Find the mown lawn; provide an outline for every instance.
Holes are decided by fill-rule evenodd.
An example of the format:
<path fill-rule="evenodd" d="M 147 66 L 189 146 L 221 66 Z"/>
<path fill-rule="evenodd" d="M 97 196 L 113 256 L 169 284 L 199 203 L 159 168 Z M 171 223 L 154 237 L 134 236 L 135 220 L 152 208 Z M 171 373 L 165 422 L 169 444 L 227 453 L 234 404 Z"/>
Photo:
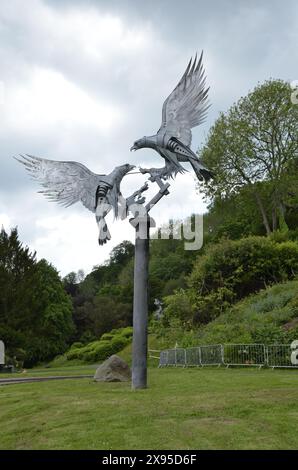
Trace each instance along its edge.
<path fill-rule="evenodd" d="M 0 420 L 1 424 L 0 449 L 298 449 L 297 425 L 298 421 L 298 372 L 294 370 L 218 369 L 151 369 L 149 371 L 149 389 L 132 392 L 128 383 L 95 383 L 89 379 L 81 379 L 12 385 L 0 387 Z"/>

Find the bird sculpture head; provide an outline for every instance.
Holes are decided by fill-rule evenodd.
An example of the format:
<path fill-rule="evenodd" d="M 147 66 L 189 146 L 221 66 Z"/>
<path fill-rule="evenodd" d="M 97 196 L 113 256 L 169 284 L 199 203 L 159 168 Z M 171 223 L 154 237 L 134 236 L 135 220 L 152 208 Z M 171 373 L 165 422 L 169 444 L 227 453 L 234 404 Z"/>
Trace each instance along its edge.
<path fill-rule="evenodd" d="M 135 168 L 135 165 L 128 164 L 124 164 L 119 166 L 118 166 L 113 170 L 112 174 L 116 174 L 117 175 L 117 179 L 120 180 L 124 177 L 127 173 Z"/>
<path fill-rule="evenodd" d="M 133 145 L 130 149 L 130 151 L 134 151 L 139 149 L 144 148 L 148 146 L 147 144 L 148 144 L 146 137 L 142 137 L 142 138 L 135 141 Z"/>
<path fill-rule="evenodd" d="M 117 193 L 120 192 L 120 184 L 124 176 L 128 173 L 135 168 L 135 166 L 127 163 L 116 167 L 110 175 L 110 177 L 111 175 L 113 180 L 113 184 L 115 184 L 114 189 L 117 188 Z M 114 193 L 115 198 L 119 197 L 118 196 L 118 194 Z"/>
<path fill-rule="evenodd" d="M 117 167 L 122 174 L 122 171 L 124 176 L 127 172 L 128 172 L 134 169 L 135 167 L 135 165 L 128 164 L 124 164 L 122 165 L 118 167 Z"/>

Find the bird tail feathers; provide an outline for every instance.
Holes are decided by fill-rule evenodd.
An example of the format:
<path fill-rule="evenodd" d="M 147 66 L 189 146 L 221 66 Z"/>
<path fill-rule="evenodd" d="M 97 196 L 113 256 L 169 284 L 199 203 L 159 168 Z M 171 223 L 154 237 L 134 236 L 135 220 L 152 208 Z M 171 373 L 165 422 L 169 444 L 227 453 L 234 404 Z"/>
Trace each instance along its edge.
<path fill-rule="evenodd" d="M 189 159 L 190 162 L 194 171 L 195 171 L 197 177 L 200 181 L 204 181 L 208 182 L 212 177 L 213 179 L 213 174 L 197 160 L 195 159 Z"/>

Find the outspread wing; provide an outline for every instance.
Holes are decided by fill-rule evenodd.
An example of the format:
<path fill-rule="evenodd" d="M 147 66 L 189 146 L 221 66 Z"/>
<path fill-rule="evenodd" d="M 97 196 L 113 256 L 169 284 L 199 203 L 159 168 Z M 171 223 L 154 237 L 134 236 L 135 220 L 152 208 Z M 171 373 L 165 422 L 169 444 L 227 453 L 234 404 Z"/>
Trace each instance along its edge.
<path fill-rule="evenodd" d="M 205 85 L 206 79 L 202 61 L 203 55 L 203 51 L 200 57 L 197 61 L 197 54 L 193 60 L 191 59 L 184 73 L 177 86 L 164 102 L 162 113 L 162 123 L 158 133 L 162 132 L 179 139 L 185 146 L 190 146 L 192 137 L 191 129 L 205 121 L 207 111 L 210 105 L 208 102 L 208 93 L 209 89 Z"/>
<path fill-rule="evenodd" d="M 41 158 L 29 155 L 21 155 L 21 159 L 16 158 L 16 160 L 25 165 L 26 169 L 34 179 L 36 179 L 45 189 L 38 192 L 42 193 L 49 199 L 57 202 L 65 207 L 67 207 L 79 201 L 81 201 L 86 208 L 93 212 L 96 210 L 96 191 L 100 180 L 100 176 L 93 173 L 86 167 L 80 163 L 74 162 L 55 161 Z"/>

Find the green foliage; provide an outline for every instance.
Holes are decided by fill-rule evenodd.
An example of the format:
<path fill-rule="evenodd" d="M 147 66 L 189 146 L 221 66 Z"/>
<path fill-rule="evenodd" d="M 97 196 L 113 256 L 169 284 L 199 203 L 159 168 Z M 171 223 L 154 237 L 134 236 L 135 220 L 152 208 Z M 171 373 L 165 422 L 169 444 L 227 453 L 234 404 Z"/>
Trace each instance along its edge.
<path fill-rule="evenodd" d="M 83 347 L 83 343 L 81 342 L 74 342 L 71 346 L 71 348 L 75 348 L 74 349 Z"/>
<path fill-rule="evenodd" d="M 94 268 L 90 276 L 97 281 L 97 284 L 105 285 L 106 284 L 117 284 L 118 276 L 120 271 L 132 258 L 134 254 L 134 247 L 132 243 L 128 241 L 123 241 L 118 245 L 111 251 L 109 260 L 103 265 L 97 266 Z"/>
<path fill-rule="evenodd" d="M 214 198 L 207 214 L 204 215 L 204 223 L 205 231 L 204 244 L 206 244 L 206 235 L 208 235 L 212 242 L 217 242 L 222 238 L 228 238 L 234 240 L 253 235 L 266 235 L 266 231 L 264 227 L 261 214 L 256 209 L 256 202 L 250 187 L 244 187 L 233 193 L 225 196 L 222 193 Z M 263 185 L 259 183 L 258 188 L 259 193 L 263 189 Z M 262 200 L 267 199 L 265 190 L 262 194 Z"/>
<path fill-rule="evenodd" d="M 242 201 L 249 207 L 253 203 L 258 217 L 263 223 L 267 234 L 279 228 L 282 231 L 288 231 L 288 226 L 286 221 L 297 204 L 298 196 L 297 189 L 298 109 L 291 101 L 291 89 L 289 83 L 279 80 L 269 80 L 259 85 L 250 93 L 241 99 L 229 109 L 227 113 L 221 113 L 214 125 L 211 129 L 206 143 L 200 152 L 200 156 L 217 177 L 202 188 L 202 192 L 214 201 L 232 198 L 245 188 L 246 196 Z"/>
<path fill-rule="evenodd" d="M 77 273 L 71 273 L 64 278 L 65 289 L 71 296 L 74 310 L 73 317 L 76 327 L 76 332 L 73 339 L 87 344 L 106 333 L 108 334 L 114 328 L 122 328 L 132 324 L 133 297 L 134 249 L 132 243 L 124 241 L 113 249 L 110 255 L 110 259 L 104 264 L 96 267 L 79 283 Z M 154 239 L 150 241 L 149 286 L 149 312 L 155 311 L 154 298 L 160 299 L 164 296 L 173 294 L 175 290 L 186 287 L 186 276 L 190 273 L 194 259 L 193 253 L 184 251 L 184 241 L 171 238 L 167 240 L 161 239 Z"/>
<path fill-rule="evenodd" d="M 113 335 L 109 333 L 106 333 L 101 336 L 101 340 L 111 340 L 113 337 Z"/>
<path fill-rule="evenodd" d="M 122 338 L 122 336 L 126 338 L 131 338 L 133 334 L 133 328 L 129 326 L 124 328 L 119 331 L 115 330 L 113 330 L 114 334 L 120 335 Z"/>
<path fill-rule="evenodd" d="M 120 329 L 115 329 L 108 333 L 102 335 L 100 340 L 92 342 L 86 345 L 79 346 L 79 343 L 74 343 L 66 353 L 65 356 L 68 361 L 79 360 L 85 363 L 92 363 L 105 360 L 110 356 L 117 353 L 130 343 L 132 335 L 132 326 Z"/>
<path fill-rule="evenodd" d="M 279 243 L 264 237 L 250 237 L 235 241 L 223 240 L 217 244 L 211 245 L 206 249 L 205 254 L 197 259 L 189 281 L 190 288 L 189 297 L 193 299 L 196 307 L 195 322 L 207 322 L 224 312 L 234 302 L 269 285 L 293 278 L 298 271 L 298 244 L 290 241 Z M 168 308 L 172 308 L 170 303 Z"/>
<path fill-rule="evenodd" d="M 186 277 L 191 271 L 194 258 L 192 251 L 184 251 L 184 240 L 174 239 L 171 235 L 168 239 L 153 239 L 150 243 L 149 281 L 149 307 L 151 311 L 155 311 L 154 301 L 156 298 L 160 300 L 165 296 L 172 294 L 177 289 L 186 287 Z M 171 230 L 175 231 L 175 224 L 172 220 L 169 225 Z"/>
<path fill-rule="evenodd" d="M 298 281 L 294 280 L 283 284 L 278 284 L 249 297 L 233 306 L 230 310 L 197 331 L 196 344 L 229 343 L 242 343 L 289 344 L 292 340 L 297 339 L 298 329 L 297 318 L 298 320 Z"/>
<path fill-rule="evenodd" d="M 191 347 L 199 344 L 238 343 L 288 344 L 298 337 L 298 280 L 294 280 L 272 286 L 237 303 L 217 318 L 206 325 L 195 328 L 189 328 L 177 318 L 173 317 L 168 321 L 167 325 L 154 325 L 154 330 L 173 348 L 176 344 L 180 347 Z"/>
<path fill-rule="evenodd" d="M 41 361 L 46 360 L 66 350 L 70 338 L 73 333 L 74 327 L 72 320 L 72 307 L 70 299 L 64 290 L 63 285 L 56 270 L 44 260 L 36 262 L 35 254 L 31 254 L 28 248 L 24 248 L 18 239 L 17 229 L 13 229 L 9 235 L 2 229 L 0 236 L 0 336 L 5 343 L 8 355 L 17 361 L 22 362 L 29 366 Z"/>
<path fill-rule="evenodd" d="M 163 317 L 163 325 L 168 326 L 172 318 L 178 319 L 180 323 L 186 325 L 192 321 L 194 316 L 195 310 L 194 304 L 195 300 L 192 291 L 187 291 L 180 289 L 174 294 L 165 298 L 164 301 L 165 305 L 165 309 Z"/>
<path fill-rule="evenodd" d="M 113 249 L 110 255 L 110 259 L 105 264 L 93 268 L 92 272 L 85 277 L 81 282 L 77 282 L 77 274 L 71 273 L 64 278 L 65 288 L 67 292 L 71 295 L 74 310 L 73 317 L 76 327 L 76 332 L 73 339 L 78 340 L 86 344 L 114 328 L 121 328 L 132 323 L 133 274 L 129 267 L 132 266 L 134 246 L 129 241 L 124 241 Z"/>

